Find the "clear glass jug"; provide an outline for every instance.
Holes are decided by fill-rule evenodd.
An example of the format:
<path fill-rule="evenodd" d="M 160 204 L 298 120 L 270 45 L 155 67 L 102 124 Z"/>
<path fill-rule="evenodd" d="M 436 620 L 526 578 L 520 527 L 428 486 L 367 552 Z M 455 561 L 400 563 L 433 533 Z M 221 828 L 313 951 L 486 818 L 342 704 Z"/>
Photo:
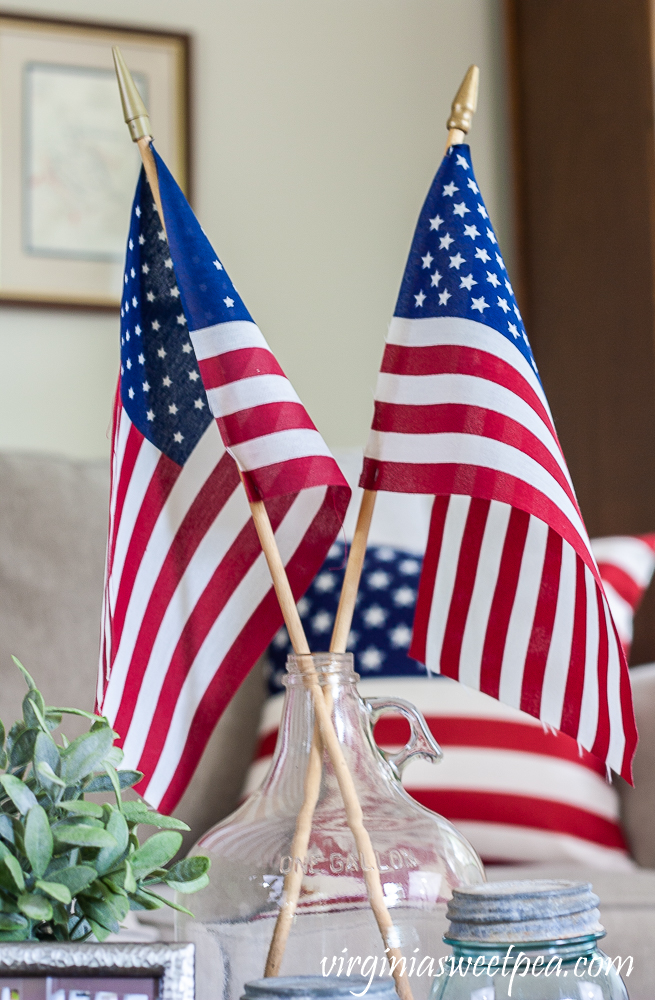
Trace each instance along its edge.
<path fill-rule="evenodd" d="M 330 760 L 324 754 L 321 784 L 306 857 L 292 858 L 290 851 L 303 794 L 315 725 L 311 691 L 295 656 L 290 656 L 285 684 L 287 689 L 276 749 L 270 768 L 261 785 L 237 811 L 205 834 L 191 852 L 211 857 L 210 885 L 193 897 L 194 919 L 183 917 L 177 929 L 182 938 L 196 943 L 197 1000 L 239 1000 L 246 982 L 262 976 L 282 897 L 284 879 L 294 865 L 303 870 L 298 904 L 279 975 L 359 974 L 361 962 L 368 956 L 384 956 L 384 946 L 368 901 L 364 873 Z M 418 804 L 401 788 L 400 771 L 414 755 L 437 760 L 442 756 L 421 715 L 407 702 L 391 699 L 362 699 L 357 691 L 352 654 L 312 654 L 312 663 L 331 709 L 334 726 L 355 783 L 366 827 L 375 851 L 386 902 L 404 955 L 415 958 L 428 953 L 446 928 L 445 909 L 454 887 L 484 882 L 484 869 L 476 852 L 448 821 Z M 401 713 L 412 727 L 409 742 L 395 754 L 384 753 L 374 742 L 373 727 L 381 712 Z M 415 1000 L 427 998 L 430 982 L 412 983 Z"/>

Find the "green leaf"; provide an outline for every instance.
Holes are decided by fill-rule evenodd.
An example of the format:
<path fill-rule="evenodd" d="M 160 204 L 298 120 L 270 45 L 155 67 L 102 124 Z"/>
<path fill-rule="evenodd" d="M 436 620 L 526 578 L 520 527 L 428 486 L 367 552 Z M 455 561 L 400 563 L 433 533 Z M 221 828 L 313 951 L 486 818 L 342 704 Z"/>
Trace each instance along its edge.
<path fill-rule="evenodd" d="M 53 731 L 61 724 L 62 718 L 61 714 L 46 707 L 45 719 L 49 731 Z"/>
<path fill-rule="evenodd" d="M 0 931 L 10 931 L 22 928 L 27 927 L 27 922 L 24 916 L 17 913 L 0 913 Z"/>
<path fill-rule="evenodd" d="M 31 893 L 26 893 L 18 896 L 18 905 L 22 913 L 30 919 L 38 921 L 47 921 L 51 919 L 53 914 L 51 902 L 42 895 Z"/>
<path fill-rule="evenodd" d="M 5 813 L 0 813 L 0 837 L 13 844 L 14 844 L 14 835 L 12 823 L 9 817 Z"/>
<path fill-rule="evenodd" d="M 105 901 L 118 921 L 121 922 L 125 919 L 129 910 L 129 901 L 126 895 L 109 892 L 105 898 Z"/>
<path fill-rule="evenodd" d="M 124 751 L 119 747 L 113 745 L 111 749 L 104 759 L 104 763 L 109 763 L 115 768 L 119 767 L 124 757 Z"/>
<path fill-rule="evenodd" d="M 132 800 L 123 803 L 123 812 L 128 822 L 138 824 L 148 824 L 163 829 L 170 829 L 187 831 L 190 829 L 187 824 L 176 818 L 163 815 L 153 810 L 150 810 L 145 802 L 137 800 Z"/>
<path fill-rule="evenodd" d="M 18 861 L 5 847 L 4 849 L 5 852 L 2 858 L 2 863 L 8 871 L 13 884 L 19 891 L 23 892 L 25 888 L 24 874 Z"/>
<path fill-rule="evenodd" d="M 69 707 L 47 706 L 46 710 L 48 714 L 53 714 L 57 715 L 68 714 L 83 717 L 94 722 L 101 722 L 108 726 L 107 719 L 102 716 L 98 716 L 92 713 L 77 708 Z"/>
<path fill-rule="evenodd" d="M 5 741 L 5 728 L 1 720 L 0 721 L 0 746 L 3 746 Z"/>
<path fill-rule="evenodd" d="M 112 783 L 108 775 L 97 775 L 85 787 L 85 792 L 99 792 L 112 791 Z M 137 771 L 125 770 L 117 772 L 121 789 L 131 787 L 141 781 L 143 777 L 143 773 Z"/>
<path fill-rule="evenodd" d="M 106 888 L 98 877 L 96 872 L 96 878 L 87 889 L 84 890 L 84 895 L 102 900 L 105 900 Z"/>
<path fill-rule="evenodd" d="M 75 896 L 88 887 L 97 878 L 97 873 L 96 869 L 88 865 L 76 865 L 48 872 L 48 882 L 58 883 L 66 887 L 70 891 L 71 896 Z"/>
<path fill-rule="evenodd" d="M 120 783 L 118 778 L 118 774 L 114 766 L 109 760 L 105 759 L 103 763 L 106 772 L 111 782 L 116 798 L 119 811 L 123 812 L 123 805 L 121 795 Z"/>
<path fill-rule="evenodd" d="M 112 932 L 117 933 L 119 929 L 119 924 L 112 910 L 106 902 L 83 894 L 77 897 L 77 904 L 87 918 L 94 921 L 101 926 Z"/>
<path fill-rule="evenodd" d="M 68 940 L 68 936 L 64 929 L 68 927 L 70 916 L 67 904 L 66 905 L 54 899 L 52 900 L 53 914 L 52 922 L 54 935 L 57 940 Z"/>
<path fill-rule="evenodd" d="M 68 826 L 87 826 L 99 829 L 105 829 L 105 821 L 92 816 L 87 815 L 83 816 L 69 815 L 54 825 L 59 826 L 60 824 Z"/>
<path fill-rule="evenodd" d="M 53 773 L 57 774 L 60 764 L 60 757 L 59 750 L 49 733 L 39 732 L 36 738 L 34 749 L 34 763 L 38 772 L 40 763 L 47 763 Z"/>
<path fill-rule="evenodd" d="M 14 769 L 18 769 L 26 766 L 31 762 L 34 752 L 35 741 L 39 730 L 22 728 L 16 735 L 16 739 L 12 741 L 9 757 L 10 766 Z"/>
<path fill-rule="evenodd" d="M 64 809 L 71 814 L 83 816 L 90 816 L 101 819 L 103 815 L 103 810 L 101 804 L 86 801 L 81 799 L 69 800 L 58 802 L 58 807 Z"/>
<path fill-rule="evenodd" d="M 62 883 L 37 879 L 35 885 L 39 889 L 56 900 L 64 904 L 70 904 L 72 897 L 70 889 Z"/>
<path fill-rule="evenodd" d="M 47 732 L 47 726 L 45 720 L 45 705 L 43 697 L 39 691 L 35 689 L 28 692 L 23 700 L 22 707 L 24 720 L 28 728 L 41 729 Z"/>
<path fill-rule="evenodd" d="M 132 868 L 129 860 L 124 861 L 125 873 L 123 884 L 125 889 L 129 894 L 135 892 L 137 888 L 137 884 L 133 874 Z"/>
<path fill-rule="evenodd" d="M 103 942 L 109 935 L 111 931 L 103 927 L 91 919 L 88 920 L 89 924 L 93 933 L 95 937 L 99 942 Z"/>
<path fill-rule="evenodd" d="M 23 720 L 18 720 L 13 723 L 6 737 L 6 748 L 9 753 L 13 745 L 18 738 L 26 728 Z"/>
<path fill-rule="evenodd" d="M 29 923 L 24 928 L 11 932 L 0 932 L 0 942 L 22 941 L 27 940 L 29 933 Z"/>
<path fill-rule="evenodd" d="M 53 851 L 53 838 L 47 813 L 41 805 L 35 804 L 28 812 L 25 824 L 25 833 L 24 840 L 26 853 L 34 874 L 39 878 L 43 876 L 50 862 Z"/>
<path fill-rule="evenodd" d="M 156 868 L 162 867 L 177 853 L 182 843 L 182 834 L 171 831 L 163 831 L 153 835 L 131 855 L 130 860 L 134 876 L 138 880 L 144 877 Z"/>
<path fill-rule="evenodd" d="M 18 853 L 25 855 L 24 836 L 24 827 L 23 822 L 19 816 L 11 817 L 12 826 L 14 837 L 14 845 L 16 848 Z"/>
<path fill-rule="evenodd" d="M 196 880 L 207 873 L 211 865 L 209 858 L 202 856 L 192 856 L 180 860 L 167 871 L 166 878 L 174 881 L 183 882 L 188 882 Z"/>
<path fill-rule="evenodd" d="M 113 838 L 114 846 L 105 848 L 99 852 L 94 862 L 99 874 L 104 874 L 112 869 L 119 861 L 128 848 L 129 840 L 129 830 L 123 814 L 117 810 L 113 810 L 106 825 L 106 830 Z"/>
<path fill-rule="evenodd" d="M 49 782 L 65 789 L 66 785 L 65 782 L 58 777 L 46 761 L 41 761 L 37 766 L 37 772 Z"/>
<path fill-rule="evenodd" d="M 137 887 L 130 863 L 126 858 L 120 867 L 115 869 L 110 875 L 105 875 L 102 880 L 107 885 L 115 892 L 124 895 L 130 892 L 136 892 Z"/>
<path fill-rule="evenodd" d="M 70 824 L 65 823 L 53 827 L 54 838 L 58 843 L 76 845 L 84 847 L 92 847 L 107 848 L 114 847 L 116 843 L 115 838 L 105 829 L 85 824 Z"/>
<path fill-rule="evenodd" d="M 33 793 L 21 779 L 13 775 L 5 774 L 0 777 L 0 781 L 5 791 L 21 814 L 25 815 L 37 802 L 36 798 Z"/>
<path fill-rule="evenodd" d="M 83 735 L 74 740 L 61 754 L 62 761 L 60 773 L 63 780 L 69 785 L 75 784 L 99 767 L 112 746 L 114 739 L 113 730 L 107 725 L 99 729 Z"/>
<path fill-rule="evenodd" d="M 160 896 L 156 893 L 149 891 L 141 890 L 141 895 L 150 896 L 157 900 L 159 900 L 162 905 L 166 905 L 175 910 L 186 914 L 192 917 L 195 915 L 189 910 L 181 905 L 166 898 Z"/>
<path fill-rule="evenodd" d="M 156 882 L 160 883 L 167 877 L 168 873 L 167 868 L 156 868 L 149 874 L 143 884 L 145 886 L 156 883 Z"/>
<path fill-rule="evenodd" d="M 118 870 L 110 874 L 104 876 L 102 880 L 103 884 L 116 894 L 126 896 L 127 894 L 123 886 L 125 874 L 124 870 Z"/>
<path fill-rule="evenodd" d="M 143 890 L 138 889 L 131 895 L 130 904 L 130 909 L 135 910 L 154 910 L 162 908 L 167 903 L 163 899 Z"/>
<path fill-rule="evenodd" d="M 31 692 L 37 690 L 36 685 L 33 679 L 29 673 L 16 656 L 12 655 L 12 659 L 14 663 L 20 670 Z"/>
<path fill-rule="evenodd" d="M 165 879 L 165 883 L 170 887 L 183 894 L 190 894 L 199 891 L 209 885 L 209 876 L 205 874 L 194 880 L 190 880 L 182 882 L 169 879 Z"/>

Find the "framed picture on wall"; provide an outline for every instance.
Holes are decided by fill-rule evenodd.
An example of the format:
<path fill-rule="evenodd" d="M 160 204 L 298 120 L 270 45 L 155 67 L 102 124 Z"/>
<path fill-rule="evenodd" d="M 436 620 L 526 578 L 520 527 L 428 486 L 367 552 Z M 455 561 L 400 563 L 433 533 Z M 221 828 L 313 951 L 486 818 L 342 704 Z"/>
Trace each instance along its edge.
<path fill-rule="evenodd" d="M 188 116 L 189 36 L 109 25 L 88 24 L 0 15 L 0 301 L 109 309 L 118 308 L 130 209 L 141 159 L 124 122 L 111 52 L 112 45 L 118 45 L 149 110 L 156 146 L 187 195 L 189 186 L 189 137 Z"/>
<path fill-rule="evenodd" d="M 4 1000 L 195 1000 L 195 945 L 186 943 L 48 943 L 27 941 L 18 943 L 3 943 L 0 952 L 0 997 Z"/>

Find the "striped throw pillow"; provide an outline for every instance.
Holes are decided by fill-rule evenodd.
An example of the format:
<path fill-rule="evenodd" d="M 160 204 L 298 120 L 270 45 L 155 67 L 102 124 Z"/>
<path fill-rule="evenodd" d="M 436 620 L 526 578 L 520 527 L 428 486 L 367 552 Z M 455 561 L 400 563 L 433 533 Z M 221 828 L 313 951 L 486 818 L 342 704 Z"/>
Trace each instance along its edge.
<path fill-rule="evenodd" d="M 603 870 L 628 870 L 633 866 L 620 828 L 618 795 L 607 779 L 604 766 L 568 736 L 545 729 L 537 719 L 444 677 L 427 677 L 424 667 L 407 657 L 421 561 L 415 554 L 384 546 L 372 546 L 368 550 L 349 643 L 362 679 L 359 686 L 362 696 L 395 696 L 409 700 L 422 711 L 432 732 L 444 750 L 444 760 L 437 766 L 421 761 L 409 763 L 402 780 L 406 788 L 420 803 L 450 819 L 477 849 L 485 863 L 526 863 L 574 861 Z M 611 566 L 616 593 L 630 611 L 618 625 L 622 641 L 629 642 L 633 614 L 655 566 L 654 535 L 636 539 L 601 539 L 593 542 L 603 573 Z M 337 542 L 299 607 L 311 648 L 319 651 L 328 645 L 343 574 L 344 546 Z M 247 777 L 246 794 L 256 788 L 266 772 L 274 750 L 283 702 L 281 680 L 289 644 L 285 629 L 280 630 L 271 647 L 271 695 L 263 709 L 256 758 Z M 375 738 L 384 749 L 396 749 L 406 741 L 407 723 L 399 716 L 383 716 L 376 725 Z M 650 569 L 644 555 L 650 551 Z"/>
<path fill-rule="evenodd" d="M 628 657 L 633 634 L 633 622 L 634 614 L 651 580 L 655 566 L 655 533 L 638 536 L 619 536 L 605 537 L 591 540 L 591 547 L 599 568 L 610 608 L 620 640 Z"/>

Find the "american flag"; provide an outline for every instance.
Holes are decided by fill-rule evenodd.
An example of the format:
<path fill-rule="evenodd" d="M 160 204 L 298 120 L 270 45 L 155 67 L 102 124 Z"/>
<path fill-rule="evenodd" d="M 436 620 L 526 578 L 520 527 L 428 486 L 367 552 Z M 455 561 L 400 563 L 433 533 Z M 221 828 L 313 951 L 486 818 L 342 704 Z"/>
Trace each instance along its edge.
<path fill-rule="evenodd" d="M 401 697 L 418 706 L 445 756 L 438 768 L 427 761 L 416 761 L 402 773 L 405 790 L 423 805 L 449 819 L 469 839 L 486 864 L 571 861 L 624 871 L 631 865 L 619 821 L 619 800 L 615 789 L 607 785 L 605 765 L 565 734 L 542 725 L 537 719 L 442 676 L 427 677 L 425 666 L 408 657 L 422 555 L 393 545 L 391 536 L 384 543 L 368 545 L 347 648 L 354 652 L 361 696 Z M 624 595 L 624 625 L 630 629 L 632 616 L 652 573 L 654 535 L 599 538 L 590 540 L 611 606 L 611 579 Z M 335 542 L 321 570 L 298 605 L 310 648 L 323 648 L 332 629 L 342 582 L 345 558 L 343 542 Z M 292 651 L 285 628 L 281 628 L 269 647 L 269 698 L 262 712 L 258 745 L 243 794 L 257 789 L 271 764 L 281 718 L 286 656 Z M 374 740 L 384 749 L 394 753 L 407 741 L 407 722 L 400 715 L 386 714 L 375 725 Z M 403 522 L 413 513 L 410 495 L 395 494 L 394 513 Z M 379 509 L 372 528 L 379 534 L 383 512 Z"/>
<path fill-rule="evenodd" d="M 637 739 L 627 667 L 513 291 L 474 175 L 469 148 L 463 144 L 447 151 L 420 215 L 385 349 L 376 392 L 375 412 L 360 485 L 368 489 L 435 494 L 430 532 L 420 584 L 410 654 L 436 673 L 441 672 L 522 710 L 563 731 L 628 779 Z"/>
<path fill-rule="evenodd" d="M 171 812 L 186 788 L 214 726 L 234 692 L 281 625 L 281 615 L 240 480 L 238 462 L 252 498 L 264 499 L 295 597 L 300 597 L 318 570 L 342 523 L 351 493 L 336 464 L 284 376 L 167 168 L 156 154 L 166 228 L 162 226 L 143 172 L 139 180 L 131 216 L 121 311 L 121 370 L 115 405 L 110 517 L 97 706 L 120 735 L 126 766 L 145 773 L 137 790 L 161 811 Z"/>

